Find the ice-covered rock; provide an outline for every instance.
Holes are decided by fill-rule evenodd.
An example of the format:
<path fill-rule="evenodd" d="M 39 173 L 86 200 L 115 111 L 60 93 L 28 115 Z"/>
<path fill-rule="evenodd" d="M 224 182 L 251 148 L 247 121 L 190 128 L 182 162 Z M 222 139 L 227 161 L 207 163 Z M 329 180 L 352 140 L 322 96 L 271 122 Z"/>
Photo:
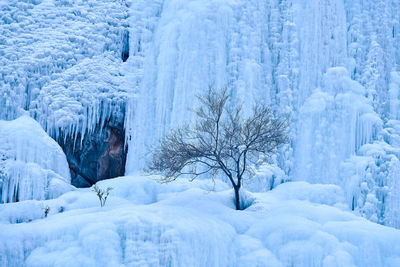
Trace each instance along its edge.
<path fill-rule="evenodd" d="M 36 121 L 27 116 L 22 116 L 17 119 L 12 121 L 0 121 L 0 197 L 1 202 L 13 202 L 31 199 L 41 200 L 56 197 L 72 189 L 70 182 L 70 172 L 66 158 L 60 146 L 51 138 L 46 133 Z"/>
<path fill-rule="evenodd" d="M 90 185 L 99 179 L 119 176 L 124 174 L 126 151 L 117 156 L 115 167 L 107 168 L 98 174 L 98 168 L 104 169 L 105 164 L 99 167 L 100 158 L 110 158 L 103 154 L 111 144 L 108 139 L 111 131 L 118 130 L 124 143 L 124 127 L 127 93 L 130 87 L 124 86 L 123 64 L 129 57 L 129 33 L 126 22 L 128 5 L 127 1 L 16 1 L 0 2 L 0 91 L 0 119 L 12 120 L 25 112 L 21 110 L 28 110 L 31 116 L 36 119 L 50 136 L 57 140 L 66 153 L 68 162 L 77 169 L 73 172 L 73 183 L 79 186 Z M 79 172 L 88 179 L 78 177 L 75 171 Z M 84 155 L 79 158 L 78 153 Z"/>

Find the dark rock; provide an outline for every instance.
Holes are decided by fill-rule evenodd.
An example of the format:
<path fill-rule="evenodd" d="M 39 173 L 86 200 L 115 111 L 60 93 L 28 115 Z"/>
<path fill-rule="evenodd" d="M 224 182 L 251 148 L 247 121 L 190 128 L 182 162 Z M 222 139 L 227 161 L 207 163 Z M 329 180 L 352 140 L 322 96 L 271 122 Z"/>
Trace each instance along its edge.
<path fill-rule="evenodd" d="M 125 170 L 126 156 L 127 150 L 124 145 L 125 135 L 124 129 L 122 124 L 112 124 L 108 122 L 103 128 L 98 127 L 91 133 L 86 133 L 81 143 L 81 136 L 78 135 L 74 146 L 74 137 L 59 138 L 59 144 L 63 149 L 67 157 L 71 172 L 71 184 L 77 187 L 89 187 L 98 181 L 124 175 Z"/>

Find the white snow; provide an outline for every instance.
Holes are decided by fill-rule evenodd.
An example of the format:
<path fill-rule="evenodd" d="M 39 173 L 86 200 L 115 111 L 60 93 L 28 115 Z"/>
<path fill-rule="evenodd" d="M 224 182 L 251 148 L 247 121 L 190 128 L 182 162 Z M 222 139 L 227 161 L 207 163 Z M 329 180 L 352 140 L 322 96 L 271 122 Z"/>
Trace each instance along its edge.
<path fill-rule="evenodd" d="M 67 193 L 56 199 L 41 201 L 26 201 L 0 205 L 0 242 L 0 265 L 5 266 L 212 266 L 333 266 L 397 266 L 400 261 L 400 230 L 378 225 L 357 216 L 348 211 L 343 201 L 343 191 L 336 185 L 314 185 L 304 182 L 291 182 L 280 185 L 274 190 L 264 193 L 250 193 L 253 199 L 250 207 L 243 211 L 234 210 L 233 191 L 226 184 L 205 179 L 190 183 L 183 178 L 169 184 L 157 184 L 152 177 L 128 176 L 99 182 L 100 188 L 113 187 L 105 206 L 101 208 L 95 193 L 86 188 Z M 45 206 L 51 207 L 48 217 L 44 218 Z"/>
<path fill-rule="evenodd" d="M 37 122 L 28 116 L 22 116 L 17 119 L 12 121 L 0 121 L 0 202 L 12 202 L 33 199 L 41 200 L 58 196 L 67 191 L 71 190 L 70 179 L 70 172 L 66 158 L 60 146 L 54 140 L 50 138 Z"/>

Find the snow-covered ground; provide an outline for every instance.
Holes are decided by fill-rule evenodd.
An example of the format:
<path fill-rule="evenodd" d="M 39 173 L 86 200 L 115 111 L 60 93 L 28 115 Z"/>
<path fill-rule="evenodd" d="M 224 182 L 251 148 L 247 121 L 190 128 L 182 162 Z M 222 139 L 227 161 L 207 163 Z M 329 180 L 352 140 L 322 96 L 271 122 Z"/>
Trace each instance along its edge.
<path fill-rule="evenodd" d="M 56 199 L 43 201 L 24 201 L 0 206 L 0 266 L 237 266 L 306 266 L 342 267 L 351 266 L 400 266 L 400 231 L 373 223 L 348 211 L 342 191 L 338 186 L 293 182 L 285 183 L 266 193 L 246 193 L 243 203 L 250 206 L 244 211 L 235 211 L 233 201 L 233 191 L 223 181 L 199 180 L 191 183 L 183 179 L 167 184 L 158 184 L 148 176 L 127 176 L 97 183 L 101 188 L 114 187 L 105 206 L 101 208 L 96 195 L 89 189 L 81 189 L 67 193 Z M 44 219 L 44 208 L 50 207 L 49 215 Z"/>

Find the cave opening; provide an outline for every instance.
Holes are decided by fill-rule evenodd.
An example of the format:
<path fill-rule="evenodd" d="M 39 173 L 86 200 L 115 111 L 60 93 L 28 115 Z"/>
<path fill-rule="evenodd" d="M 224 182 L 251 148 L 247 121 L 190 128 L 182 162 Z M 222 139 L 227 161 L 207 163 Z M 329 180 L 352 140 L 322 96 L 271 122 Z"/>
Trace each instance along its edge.
<path fill-rule="evenodd" d="M 71 177 L 71 184 L 77 187 L 89 187 L 101 180 L 113 178 L 124 175 L 127 151 L 125 144 L 125 131 L 122 123 L 112 123 L 110 119 L 103 127 L 97 126 L 93 132 L 86 133 L 81 141 L 81 133 L 75 137 L 70 135 L 66 136 L 62 136 L 57 140 L 66 155 L 70 169 Z"/>

